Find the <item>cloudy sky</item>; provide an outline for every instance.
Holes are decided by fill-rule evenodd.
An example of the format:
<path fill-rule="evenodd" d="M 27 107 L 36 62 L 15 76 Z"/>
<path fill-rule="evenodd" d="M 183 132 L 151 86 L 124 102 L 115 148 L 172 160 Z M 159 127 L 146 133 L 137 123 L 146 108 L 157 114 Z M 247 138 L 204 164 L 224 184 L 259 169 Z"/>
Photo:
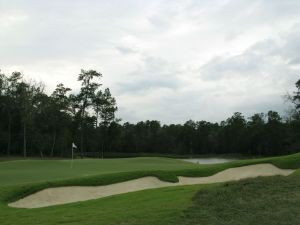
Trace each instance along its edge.
<path fill-rule="evenodd" d="M 181 123 L 189 119 L 197 120 L 220 121 L 237 111 L 242 112 L 246 117 L 256 112 L 265 112 L 270 109 L 277 110 L 283 114 L 288 107 L 284 102 L 283 95 L 294 90 L 294 84 L 300 77 L 300 0 L 150 0 L 53 0 L 49 1 L 31 0 L 0 0 L 0 68 L 5 74 L 16 70 L 23 72 L 26 78 L 44 82 L 47 86 L 47 92 L 52 92 L 58 82 L 70 87 L 76 92 L 79 88 L 77 76 L 81 69 L 94 69 L 103 73 L 103 85 L 109 87 L 116 98 L 119 108 L 118 117 L 131 122 L 149 119 L 155 119 L 167 123 Z"/>

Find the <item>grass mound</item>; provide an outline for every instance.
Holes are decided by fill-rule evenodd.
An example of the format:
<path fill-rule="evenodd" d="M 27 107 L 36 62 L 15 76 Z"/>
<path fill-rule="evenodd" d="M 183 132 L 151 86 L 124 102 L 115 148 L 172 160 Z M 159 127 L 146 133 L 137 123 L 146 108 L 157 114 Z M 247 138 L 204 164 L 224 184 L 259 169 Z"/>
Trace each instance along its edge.
<path fill-rule="evenodd" d="M 186 166 L 185 164 L 192 165 L 192 163 L 184 163 L 178 160 L 170 159 L 165 160 L 163 159 L 157 158 L 159 163 L 164 162 L 172 163 L 171 171 L 168 166 L 163 168 L 169 168 L 167 169 L 154 171 L 152 167 L 149 171 L 135 171 L 102 174 L 90 176 L 86 176 L 62 180 L 56 180 L 45 182 L 41 182 L 8 187 L 9 191 L 4 194 L 0 194 L 0 201 L 11 202 L 46 188 L 52 187 L 71 186 L 93 186 L 106 185 L 130 180 L 150 176 L 154 176 L 163 181 L 172 182 L 178 182 L 177 176 L 196 177 L 205 177 L 210 176 L 227 169 L 231 168 L 264 163 L 269 163 L 283 169 L 300 169 L 300 153 L 281 157 L 276 157 L 247 160 L 242 160 L 220 164 L 204 165 L 193 165 L 193 167 Z M 183 169 L 178 170 L 174 170 L 173 164 L 176 163 Z M 147 158 L 140 158 L 142 162 L 147 164 Z M 299 171 L 294 172 L 296 173 L 300 173 Z M 180 166 L 184 165 L 184 167 Z"/>
<path fill-rule="evenodd" d="M 140 163 L 138 159 L 132 167 L 124 172 L 123 168 L 127 169 L 128 162 L 117 168 L 116 164 L 100 166 L 106 172 L 92 175 L 75 177 L 70 176 L 66 179 L 58 180 L 51 180 L 53 176 L 49 177 L 49 182 L 42 181 L 26 184 L 12 184 L 8 186 L 0 186 L 0 224 L 39 224 L 43 225 L 54 224 L 78 224 L 135 225 L 139 224 L 148 225 L 152 224 L 161 225 L 175 224 L 182 225 L 191 224 L 216 225 L 220 224 L 225 225 L 254 224 L 271 225 L 298 225 L 300 206 L 300 175 L 300 154 L 289 155 L 289 156 L 239 161 L 213 165 L 195 165 L 182 163 L 176 160 L 168 159 L 169 165 L 163 165 L 167 161 L 158 158 L 158 164 L 149 163 L 148 159 L 143 158 L 141 164 L 143 169 L 137 170 Z M 283 177 L 258 178 L 225 184 L 211 185 L 198 185 L 166 188 L 136 192 L 95 200 L 37 209 L 17 209 L 7 207 L 7 202 L 12 201 L 24 196 L 48 187 L 80 185 L 101 185 L 115 183 L 146 176 L 155 176 L 164 181 L 177 182 L 177 176 L 209 176 L 229 168 L 250 165 L 260 163 L 270 163 L 282 169 L 297 169 L 293 176 Z M 2 169 L 7 165 L 11 166 L 1 173 L 7 176 L 14 174 L 14 168 L 17 164 L 12 166 L 9 162 L 2 164 Z M 58 169 L 62 169 L 65 162 L 59 161 L 62 165 L 54 172 L 59 174 Z M 35 165 L 31 170 L 38 170 L 39 166 Z"/>
<path fill-rule="evenodd" d="M 294 154 L 285 156 L 273 157 L 256 159 L 246 160 L 241 160 L 225 163 L 220 164 L 202 165 L 201 164 L 199 168 L 195 169 L 179 170 L 175 172 L 177 176 L 199 177 L 201 177 L 210 176 L 215 174 L 226 169 L 244 166 L 264 163 L 268 163 L 272 164 L 277 167 L 283 169 L 299 169 L 300 167 L 300 153 L 296 153 L 298 154 Z"/>
<path fill-rule="evenodd" d="M 84 159 L 74 160 L 73 167 L 71 160 L 25 160 L 1 162 L 0 165 L 0 186 L 24 184 L 32 183 L 74 179 L 97 176 L 115 173 L 130 172 L 136 172 L 145 171 L 149 172 L 154 171 L 170 171 L 179 170 L 194 169 L 198 167 L 197 165 L 179 160 L 166 158 L 148 157 L 144 157 L 140 158 L 104 159 L 106 160 L 96 159 Z"/>
<path fill-rule="evenodd" d="M 183 216 L 178 224 L 187 225 L 191 224 L 220 225 L 251 225 L 255 224 L 264 225 L 298 225 L 300 220 L 300 216 L 299 212 L 300 208 L 300 176 L 292 177 L 277 177 L 259 178 L 230 183 L 208 189 L 204 189 L 198 192 L 193 199 L 193 205 L 185 210 Z"/>
<path fill-rule="evenodd" d="M 52 187 L 77 186 L 98 186 L 105 185 L 122 182 L 148 176 L 153 176 L 163 181 L 170 182 L 174 182 L 172 183 L 178 182 L 178 178 L 175 174 L 165 171 L 155 171 L 151 172 L 139 171 L 135 171 L 133 172 L 126 172 L 109 174 L 93 176 L 71 179 L 45 182 L 30 184 L 14 186 L 7 186 L 2 193 L 0 191 L 0 201 L 8 202 L 12 202 L 29 195 L 37 192 L 44 189 Z"/>

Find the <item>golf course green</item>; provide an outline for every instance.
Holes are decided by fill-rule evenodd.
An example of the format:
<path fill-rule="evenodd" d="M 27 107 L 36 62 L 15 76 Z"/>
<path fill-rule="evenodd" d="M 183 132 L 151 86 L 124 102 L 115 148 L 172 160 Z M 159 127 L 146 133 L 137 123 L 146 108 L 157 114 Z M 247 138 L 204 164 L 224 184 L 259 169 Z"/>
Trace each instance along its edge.
<path fill-rule="evenodd" d="M 146 157 L 144 158 L 133 158 L 111 159 L 100 160 L 100 159 L 82 159 L 71 161 L 73 160 L 18 160 L 14 161 L 0 162 L 0 186 L 6 185 L 30 183 L 35 182 L 60 180 L 72 178 L 86 177 L 94 175 L 100 175 L 112 173 L 141 171 L 174 170 L 194 169 L 199 167 L 194 164 L 185 162 L 181 160 L 176 160 L 168 158 L 156 158 Z"/>
<path fill-rule="evenodd" d="M 240 224 L 283 224 L 297 225 L 300 220 L 299 212 L 300 208 L 300 153 L 281 157 L 263 158 L 251 160 L 243 160 L 220 164 L 204 165 L 198 165 L 174 159 L 162 158 L 146 158 L 112 159 L 101 160 L 93 159 L 75 160 L 71 166 L 71 160 L 27 160 L 0 162 L 0 224 L 121 224 L 125 225 L 150 224 L 166 225 L 171 224 L 235 225 Z M 111 184 L 148 176 L 154 176 L 164 181 L 177 182 L 178 176 L 193 177 L 206 177 L 227 169 L 262 163 L 268 163 L 282 169 L 295 169 L 294 173 L 286 177 L 277 176 L 271 177 L 262 177 L 226 183 L 194 185 L 171 187 L 140 191 L 107 197 L 99 199 L 41 208 L 31 209 L 14 208 L 8 207 L 8 203 L 49 187 L 72 186 L 94 186 Z"/>

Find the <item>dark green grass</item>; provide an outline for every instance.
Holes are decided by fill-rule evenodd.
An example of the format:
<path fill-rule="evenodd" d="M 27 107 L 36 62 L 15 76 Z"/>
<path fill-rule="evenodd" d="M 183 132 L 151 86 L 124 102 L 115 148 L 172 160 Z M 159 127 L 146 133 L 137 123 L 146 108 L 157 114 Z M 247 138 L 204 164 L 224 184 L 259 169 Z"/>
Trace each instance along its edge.
<path fill-rule="evenodd" d="M 126 225 L 157 225 L 176 224 L 176 218 L 180 218 L 181 212 L 192 204 L 191 200 L 195 193 L 199 190 L 200 186 L 191 186 L 187 187 L 164 188 L 137 192 L 113 196 L 101 199 L 44 208 L 36 209 L 14 209 L 0 204 L 0 225 L 26 225 L 30 224 L 49 225 L 59 224 L 86 225 L 115 225 L 119 224 Z"/>
<path fill-rule="evenodd" d="M 144 171 L 135 171 L 131 172 L 127 172 L 108 174 L 93 176 L 76 178 L 72 179 L 51 181 L 47 182 L 42 182 L 29 184 L 25 184 L 6 186 L 0 187 L 0 201 L 7 202 L 11 202 L 19 199 L 28 195 L 47 188 L 51 187 L 74 186 L 97 186 L 111 184 L 126 181 L 148 176 L 154 176 L 161 180 L 169 182 L 178 182 L 177 176 L 172 173 L 161 171 L 146 172 Z"/>
<path fill-rule="evenodd" d="M 47 182 L 37 179 L 39 182 L 24 184 L 24 178 L 20 184 L 5 185 L 5 181 L 0 181 L 4 184 L 0 187 L 0 224 L 92 224 L 111 224 L 134 225 L 141 224 L 145 225 L 192 224 L 215 225 L 222 224 L 227 225 L 252 224 L 299 225 L 300 217 L 294 213 L 300 211 L 300 178 L 298 169 L 293 176 L 285 177 L 261 178 L 232 183 L 228 185 L 199 185 L 158 189 L 125 194 L 89 201 L 37 209 L 17 209 L 8 207 L 6 203 L 47 187 L 75 185 L 98 185 L 109 184 L 145 176 L 156 176 L 160 179 L 171 182 L 177 182 L 177 175 L 194 176 L 208 176 L 228 168 L 260 163 L 272 163 L 278 167 L 296 169 L 300 168 L 300 154 L 288 155 L 290 156 L 250 160 L 244 160 L 222 164 L 208 165 L 194 165 L 176 160 L 156 158 L 152 159 L 144 158 L 138 158 L 136 164 L 144 164 L 143 171 L 133 170 L 118 172 L 123 165 L 109 173 L 109 169 L 118 166 L 114 164 L 110 165 L 97 165 L 97 167 L 105 168 L 107 172 L 94 175 L 83 176 L 81 172 L 77 178 L 58 179 L 51 180 Z M 37 166 L 30 171 L 38 170 L 42 165 Z M 9 165 L 13 162 L 7 162 L 0 165 Z M 21 169 L 20 164 L 16 164 L 19 172 Z M 161 164 L 160 170 L 155 170 L 159 164 Z M 56 173 L 59 173 L 59 168 L 55 168 Z M 196 196 L 197 190 L 202 190 Z M 170 162 L 166 167 L 165 162 Z"/>
<path fill-rule="evenodd" d="M 154 176 L 164 181 L 173 182 L 178 182 L 177 176 L 203 177 L 212 175 L 223 170 L 230 168 L 261 163 L 270 163 L 280 168 L 289 169 L 296 169 L 300 168 L 300 153 L 281 157 L 277 157 L 247 160 L 243 160 L 226 163 L 209 165 L 196 165 L 191 163 L 187 163 L 179 160 L 163 158 L 145 158 L 123 159 L 101 160 L 80 160 L 75 162 L 74 170 L 78 172 L 77 177 L 66 179 L 54 179 L 52 175 L 56 174 L 56 177 L 61 177 L 65 172 L 66 162 L 69 166 L 70 161 L 60 160 L 58 164 L 62 162 L 63 166 L 54 168 L 52 163 L 56 163 L 55 161 L 31 161 L 20 161 L 1 163 L 0 168 L 3 166 L 0 172 L 0 177 L 3 176 L 2 185 L 6 184 L 5 179 L 15 175 L 13 184 L 20 178 L 22 182 L 19 181 L 19 185 L 11 185 L 7 187 L 4 195 L 0 193 L 0 200 L 7 202 L 13 201 L 38 191 L 49 187 L 70 186 L 78 185 L 85 186 L 105 185 L 130 180 L 147 176 Z M 32 177 L 37 180 L 42 176 L 42 171 L 47 171 L 41 180 L 50 180 L 46 182 L 44 181 L 32 183 L 22 183 L 26 180 L 32 180 Z M 93 171 L 93 167 L 96 171 L 97 175 L 84 176 L 82 171 Z M 21 176 L 25 173 L 17 173 L 25 169 L 27 176 Z M 48 176 L 47 172 L 51 172 L 51 176 Z M 158 167 L 161 170 L 153 170 Z M 108 172 L 113 170 L 113 174 Z M 55 171 L 49 171 L 50 168 Z M 129 172 L 120 172 L 124 170 Z"/>
<path fill-rule="evenodd" d="M 214 174 L 229 168 L 239 167 L 244 166 L 264 163 L 268 163 L 272 164 L 277 167 L 283 169 L 299 169 L 300 167 L 300 153 L 289 155 L 285 156 L 275 157 L 264 158 L 245 160 L 239 160 L 231 162 L 218 164 L 205 165 L 201 165 L 196 169 L 191 169 L 185 170 L 175 171 L 176 175 L 180 176 L 201 177 L 210 176 Z"/>
<path fill-rule="evenodd" d="M 0 203 L 0 224 L 11 225 L 35 224 L 44 225 L 62 224 L 83 225 L 87 224 L 92 225 L 154 225 L 228 225 L 299 225 L 300 217 L 300 176 L 281 177 L 277 176 L 273 177 L 250 179 L 232 183 L 212 185 L 197 185 L 156 189 L 137 192 L 113 196 L 101 199 L 37 209 L 18 209 L 8 208 L 4 203 Z"/>
<path fill-rule="evenodd" d="M 259 178 L 232 183 L 208 189 L 203 189 L 197 193 L 193 200 L 193 205 L 184 210 L 184 214 L 181 218 L 178 224 L 187 225 L 251 225 L 300 225 L 300 176 L 287 177 L 278 177 Z"/>

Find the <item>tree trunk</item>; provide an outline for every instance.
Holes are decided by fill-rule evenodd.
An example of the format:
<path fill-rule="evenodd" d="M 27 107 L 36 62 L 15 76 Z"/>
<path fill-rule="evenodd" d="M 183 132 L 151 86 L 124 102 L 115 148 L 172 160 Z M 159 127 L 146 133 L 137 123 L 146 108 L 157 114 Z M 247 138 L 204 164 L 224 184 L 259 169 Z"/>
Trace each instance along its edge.
<path fill-rule="evenodd" d="M 54 149 L 56 142 L 56 129 L 53 136 L 53 141 L 51 151 L 51 157 L 53 157 L 54 153 Z"/>
<path fill-rule="evenodd" d="M 23 132 L 23 155 L 25 159 L 27 155 L 27 151 L 26 146 L 27 146 L 26 141 L 26 123 L 24 123 Z"/>
<path fill-rule="evenodd" d="M 7 155 L 10 155 L 11 147 L 11 125 L 12 121 L 11 114 L 9 114 L 8 127 L 8 136 L 7 151 Z"/>

